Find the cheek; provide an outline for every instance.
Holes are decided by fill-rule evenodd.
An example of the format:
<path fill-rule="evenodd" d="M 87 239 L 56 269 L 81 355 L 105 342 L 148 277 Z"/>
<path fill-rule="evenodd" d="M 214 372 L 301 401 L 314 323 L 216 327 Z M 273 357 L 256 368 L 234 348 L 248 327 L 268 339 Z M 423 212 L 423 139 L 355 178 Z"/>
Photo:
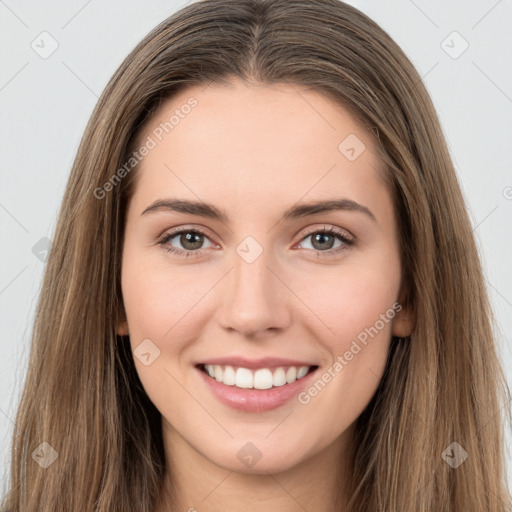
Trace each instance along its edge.
<path fill-rule="evenodd" d="M 313 385 L 298 399 L 307 408 L 320 412 L 329 409 L 331 417 L 329 432 L 333 437 L 337 435 L 340 427 L 347 428 L 361 414 L 376 392 L 384 372 L 389 351 L 392 332 L 392 320 L 395 314 L 393 296 L 384 286 L 381 290 L 369 289 L 358 297 L 362 302 L 352 302 L 339 297 L 342 306 L 338 312 L 337 323 L 333 318 L 332 322 L 337 335 L 324 340 L 332 361 L 322 370 Z"/>
<path fill-rule="evenodd" d="M 131 272 L 129 267 L 123 275 L 123 298 L 132 341 L 142 338 L 159 339 L 164 332 L 171 327 L 173 318 L 170 313 L 173 309 L 168 306 L 172 303 L 172 291 L 165 292 L 166 288 L 162 282 L 159 283 L 147 278 L 147 274 L 143 272 Z"/>
<path fill-rule="evenodd" d="M 122 278 L 123 298 L 131 336 L 135 338 L 153 338 L 158 341 L 170 336 L 174 336 L 188 321 L 187 315 L 192 309 L 200 311 L 200 306 L 196 303 L 208 290 L 208 284 L 211 280 L 201 278 L 201 272 L 196 272 L 192 278 L 189 271 L 172 268 L 164 268 L 160 265 L 139 263 L 144 259 L 129 256 L 123 263 Z"/>
<path fill-rule="evenodd" d="M 346 345 L 361 334 L 376 326 L 380 337 L 388 338 L 392 331 L 393 307 L 399 294 L 400 278 L 400 268 L 397 260 L 390 258 L 386 261 L 383 257 L 381 264 L 358 262 L 353 264 L 341 265 L 337 268 L 324 269 L 314 275 L 299 275 L 294 279 L 297 296 L 304 297 L 304 301 L 315 316 L 316 322 L 325 325 L 323 341 L 337 352 L 346 350 Z"/>
<path fill-rule="evenodd" d="M 305 392 L 301 404 L 314 403 L 319 407 L 329 404 L 337 404 L 332 410 L 337 422 L 352 421 L 360 414 L 374 395 L 384 371 L 391 341 L 393 320 L 397 312 L 397 300 L 400 283 L 400 267 L 398 257 L 391 251 L 388 257 L 375 258 L 363 264 L 359 262 L 342 266 L 334 272 L 319 273 L 312 279 L 301 278 L 297 283 L 307 300 L 307 305 L 315 315 L 309 323 L 310 331 L 314 331 L 329 355 L 330 360 L 319 374 L 317 384 Z"/>
<path fill-rule="evenodd" d="M 144 262 L 143 257 L 134 251 L 123 260 L 121 281 L 124 304 L 129 327 L 130 342 L 138 375 L 146 392 L 159 411 L 168 415 L 178 414 L 188 415 L 181 387 L 172 379 L 179 374 L 178 367 L 181 363 L 181 353 L 195 334 L 191 320 L 197 316 L 198 306 L 194 307 L 199 297 L 205 293 L 200 281 L 185 277 L 185 272 L 172 271 L 152 262 Z M 149 353 L 149 362 L 139 355 Z M 169 404 L 173 404 L 173 412 L 168 410 Z M 193 309 L 195 316 L 188 314 Z"/>

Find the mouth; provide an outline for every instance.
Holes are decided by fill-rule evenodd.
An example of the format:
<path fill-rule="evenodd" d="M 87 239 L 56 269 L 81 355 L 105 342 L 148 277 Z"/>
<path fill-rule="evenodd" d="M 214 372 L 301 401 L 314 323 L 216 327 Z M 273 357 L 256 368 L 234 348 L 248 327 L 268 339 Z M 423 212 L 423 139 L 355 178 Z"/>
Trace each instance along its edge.
<path fill-rule="evenodd" d="M 315 365 L 297 364 L 285 364 L 269 363 L 265 365 L 248 361 L 238 363 L 226 364 L 218 360 L 216 365 L 212 362 L 196 364 L 195 367 L 208 392 L 221 403 L 231 408 L 248 413 L 259 413 L 278 408 L 289 402 L 310 384 L 319 367 Z"/>
<path fill-rule="evenodd" d="M 281 366 L 276 368 L 264 367 L 255 369 L 251 369 L 240 366 L 212 364 L 200 364 L 196 367 L 211 378 L 227 386 L 232 386 L 241 389 L 251 389 L 264 390 L 289 385 L 303 378 L 318 368 L 316 365 L 290 366 Z"/>

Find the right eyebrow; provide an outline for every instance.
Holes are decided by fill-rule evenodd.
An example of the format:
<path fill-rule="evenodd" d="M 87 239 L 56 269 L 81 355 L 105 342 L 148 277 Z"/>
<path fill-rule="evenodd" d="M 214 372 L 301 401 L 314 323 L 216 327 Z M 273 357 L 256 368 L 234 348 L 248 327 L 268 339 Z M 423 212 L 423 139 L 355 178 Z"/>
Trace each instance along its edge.
<path fill-rule="evenodd" d="M 222 221 L 223 223 L 227 223 L 228 217 L 226 213 L 218 209 L 213 205 L 207 203 L 196 201 L 172 199 L 159 199 L 146 208 L 141 215 L 159 211 L 175 211 L 181 213 L 185 213 L 216 219 Z"/>

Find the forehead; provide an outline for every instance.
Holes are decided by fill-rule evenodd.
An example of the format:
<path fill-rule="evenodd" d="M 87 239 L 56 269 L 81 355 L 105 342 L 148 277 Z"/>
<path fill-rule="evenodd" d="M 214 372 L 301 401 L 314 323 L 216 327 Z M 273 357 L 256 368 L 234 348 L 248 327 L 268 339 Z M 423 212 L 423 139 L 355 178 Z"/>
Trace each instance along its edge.
<path fill-rule="evenodd" d="M 139 164 L 134 199 L 142 205 L 166 194 L 215 203 L 229 204 L 254 213 L 271 204 L 292 204 L 301 200 L 328 198 L 345 193 L 356 201 L 367 202 L 386 192 L 382 166 L 373 139 L 340 104 L 318 92 L 287 84 L 255 85 L 234 81 L 230 85 L 191 86 L 165 101 L 139 138 L 140 145 L 151 141 L 152 148 Z"/>

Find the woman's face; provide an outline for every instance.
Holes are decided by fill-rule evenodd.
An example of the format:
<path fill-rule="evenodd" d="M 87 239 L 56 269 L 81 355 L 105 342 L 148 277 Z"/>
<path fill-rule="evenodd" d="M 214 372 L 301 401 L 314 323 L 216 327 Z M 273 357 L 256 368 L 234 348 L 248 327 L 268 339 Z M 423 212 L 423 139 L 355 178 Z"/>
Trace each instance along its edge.
<path fill-rule="evenodd" d="M 407 335 L 410 326 L 399 311 L 401 271 L 396 223 L 391 195 L 381 176 L 383 171 L 371 138 L 343 108 L 320 94 L 289 85 L 251 86 L 235 81 L 231 87 L 214 86 L 189 88 L 165 103 L 140 139 L 142 157 L 133 196 L 128 209 L 122 264 L 122 289 L 127 320 L 119 325 L 119 334 L 129 333 L 137 371 L 147 394 L 162 415 L 164 442 L 171 453 L 189 454 L 237 472 L 280 471 L 327 453 L 338 455 L 349 445 L 354 423 L 374 394 L 384 371 L 391 335 Z M 334 200 L 330 208 L 311 205 Z"/>

